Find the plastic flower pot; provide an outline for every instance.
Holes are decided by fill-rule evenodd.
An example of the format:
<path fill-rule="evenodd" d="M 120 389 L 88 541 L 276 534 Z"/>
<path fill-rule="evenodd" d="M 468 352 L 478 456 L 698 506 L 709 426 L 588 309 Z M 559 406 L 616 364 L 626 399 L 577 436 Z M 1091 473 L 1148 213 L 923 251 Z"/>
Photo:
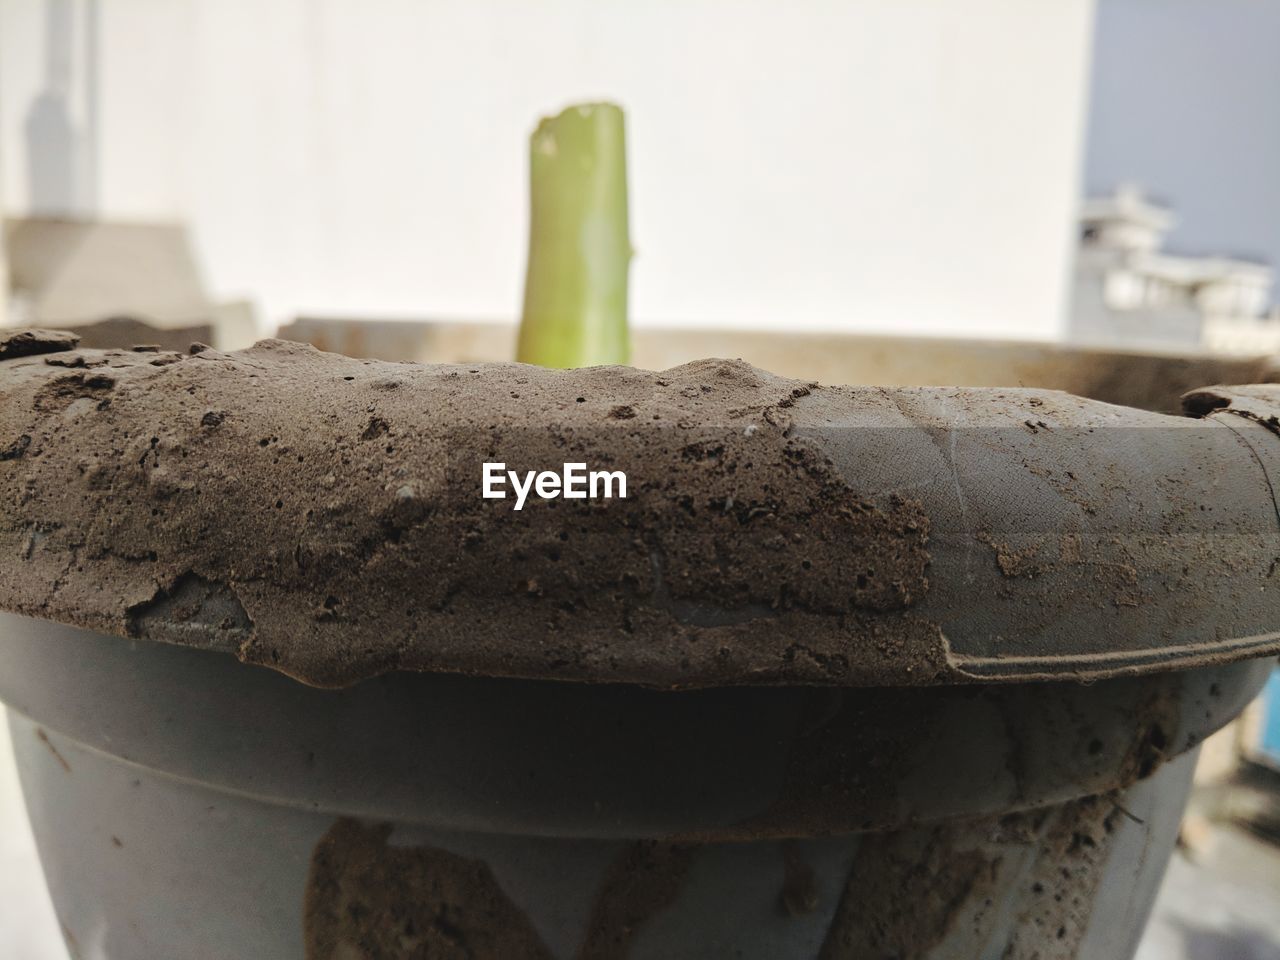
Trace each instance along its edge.
<path fill-rule="evenodd" d="M 9 558 L 0 605 L 0 682 L 42 859 L 71 953 L 92 958 L 862 958 L 1125 958 L 1133 953 L 1175 835 L 1198 742 L 1238 713 L 1265 681 L 1280 615 L 1270 583 L 1280 536 L 1268 475 L 1279 451 L 1268 388 L 1207 391 L 1189 397 L 1190 418 L 1172 418 L 1038 391 L 821 389 L 716 360 L 656 374 L 615 368 L 560 373 L 518 366 L 428 367 L 351 360 L 271 342 L 239 355 L 25 350 L 0 364 L 0 548 Z M 627 473 L 627 498 L 512 502 L 479 497 L 481 461 L 532 468 L 579 460 Z"/>

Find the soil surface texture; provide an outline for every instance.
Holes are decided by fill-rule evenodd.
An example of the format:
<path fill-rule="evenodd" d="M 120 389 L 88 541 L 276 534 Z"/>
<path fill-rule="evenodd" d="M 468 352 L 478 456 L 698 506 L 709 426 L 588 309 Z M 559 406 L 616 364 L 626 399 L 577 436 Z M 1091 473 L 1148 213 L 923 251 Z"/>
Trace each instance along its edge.
<path fill-rule="evenodd" d="M 830 388 L 773 376 L 736 361 L 704 360 L 660 373 L 613 367 L 561 372 L 514 364 L 424 365 L 352 359 L 277 340 L 243 351 L 81 350 L 68 335 L 39 331 L 0 339 L 0 609 L 112 633 L 224 651 L 320 686 L 339 686 L 397 669 L 686 687 L 744 684 L 916 685 L 975 680 L 1105 676 L 1278 652 L 1280 605 L 1272 578 L 1280 555 L 1280 521 L 1269 477 L 1280 477 L 1280 441 L 1261 413 L 1279 388 L 1253 387 L 1247 417 L 1223 403 L 1195 400 L 1192 419 L 1140 412 L 1043 390 Z M 481 498 L 483 463 L 558 473 L 567 461 L 627 474 L 624 498 L 499 500 Z"/>

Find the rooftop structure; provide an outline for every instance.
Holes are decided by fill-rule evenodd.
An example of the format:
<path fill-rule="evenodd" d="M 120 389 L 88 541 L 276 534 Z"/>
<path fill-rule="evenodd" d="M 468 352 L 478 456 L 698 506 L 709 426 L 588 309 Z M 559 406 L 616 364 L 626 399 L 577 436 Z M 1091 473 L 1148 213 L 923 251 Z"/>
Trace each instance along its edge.
<path fill-rule="evenodd" d="M 1280 353 L 1280 315 L 1269 309 L 1273 270 L 1264 264 L 1238 258 L 1177 256 L 1161 251 L 1165 237 L 1176 221 L 1171 210 L 1144 197 L 1138 188 L 1127 184 L 1108 196 L 1088 200 L 1082 207 L 1080 240 L 1073 297 L 1068 324 L 1068 338 L 1076 343 L 1255 354 Z"/>

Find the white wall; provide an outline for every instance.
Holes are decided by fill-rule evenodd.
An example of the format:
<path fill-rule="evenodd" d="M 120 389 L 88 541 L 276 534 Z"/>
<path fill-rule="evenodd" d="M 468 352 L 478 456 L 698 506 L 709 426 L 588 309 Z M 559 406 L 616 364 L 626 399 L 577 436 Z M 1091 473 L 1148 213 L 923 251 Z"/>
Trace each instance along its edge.
<path fill-rule="evenodd" d="M 542 0 L 106 0 L 100 4 L 100 133 L 95 157 L 84 88 L 83 30 L 74 40 L 71 88 L 81 155 L 74 207 L 98 203 L 104 216 L 189 219 L 211 285 L 220 296 L 253 295 L 274 323 L 297 312 L 505 318 L 518 313 L 525 243 L 525 138 L 539 115 L 574 99 L 613 97 L 629 110 L 636 259 L 632 310 L 639 322 L 821 326 L 1026 336 L 1053 336 L 1060 324 L 1073 237 L 1093 0 L 768 0 Z M 29 208 L 32 182 L 23 128 L 42 83 L 47 4 L 72 9 L 81 28 L 88 0 L 5 0 L 0 5 L 0 168 L 11 213 Z M 62 169 L 48 157 L 45 180 Z"/>

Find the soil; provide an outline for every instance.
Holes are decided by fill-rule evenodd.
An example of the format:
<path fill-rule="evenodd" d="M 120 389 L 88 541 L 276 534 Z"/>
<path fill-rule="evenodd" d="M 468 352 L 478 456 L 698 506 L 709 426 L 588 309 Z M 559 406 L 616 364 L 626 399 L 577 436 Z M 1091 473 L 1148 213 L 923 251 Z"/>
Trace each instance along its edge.
<path fill-rule="evenodd" d="M 966 942 L 989 943 L 1004 935 L 1003 960 L 1066 960 L 1075 957 L 1087 928 L 1118 820 L 1124 816 L 1121 791 L 1037 810 L 862 835 L 842 890 L 833 891 L 836 907 L 817 960 L 856 960 L 877 957 L 923 960 L 958 931 Z M 391 845 L 392 827 L 342 818 L 323 836 L 312 856 L 304 910 L 307 960 L 466 958 L 470 960 L 549 960 L 553 955 L 521 908 L 508 897 L 487 865 L 437 847 Z M 646 841 L 628 845 L 603 878 L 576 957 L 580 960 L 624 960 L 649 922 L 677 901 L 700 846 Z M 783 880 L 776 907 L 782 917 L 798 917 L 819 909 L 823 894 L 792 843 L 780 843 Z"/>
<path fill-rule="evenodd" d="M 305 902 L 306 960 L 359 960 L 396 957 L 400 960 L 553 960 L 530 921 L 508 898 L 485 863 L 431 847 L 398 848 L 388 844 L 390 826 L 367 827 L 352 819 L 337 821 L 314 850 Z"/>
<path fill-rule="evenodd" d="M 632 942 L 647 920 L 675 902 L 690 868 L 696 846 L 649 841 L 641 841 L 629 846 L 608 872 L 597 896 L 587 930 L 585 941 L 577 956 L 577 960 L 620 960 L 630 955 Z"/>
<path fill-rule="evenodd" d="M 340 686 L 395 669 L 643 684 L 664 689 L 749 684 L 902 685 L 1155 669 L 1196 658 L 1179 631 L 1204 639 L 1198 615 L 1220 601 L 1209 638 L 1219 660 L 1278 651 L 1276 599 L 1259 591 L 1279 551 L 1274 504 L 1254 456 L 1233 439 L 1240 495 L 1199 474 L 1201 463 L 1178 463 L 1153 480 L 1150 451 L 1136 451 L 1137 481 L 1058 470 L 1085 436 L 1115 421 L 1120 409 L 1046 391 L 840 388 L 779 378 L 736 361 L 705 360 L 660 373 L 614 367 L 559 372 L 514 364 L 424 365 L 351 359 L 276 340 L 245 351 L 73 350 L 74 337 L 41 331 L 0 340 L 0 474 L 0 555 L 18 559 L 0 586 L 0 608 L 106 632 L 224 651 L 320 686 Z M 575 461 L 628 475 L 626 500 L 535 500 L 516 514 L 510 501 L 480 498 L 481 464 L 489 460 L 523 472 Z M 996 530 L 1002 501 L 978 503 L 979 489 L 1007 490 L 1001 475 L 1056 499 L 1037 505 L 1028 529 Z M 1173 533 L 1204 516 L 1202 490 L 1219 497 L 1241 537 L 1198 542 L 1194 567 Z M 983 420 L 980 469 L 962 472 L 955 459 L 957 417 Z M 1139 504 L 1145 539 L 1126 535 L 1135 496 L 1151 488 L 1176 490 L 1160 513 Z M 1123 410 L 1136 427 L 1189 422 Z M 1025 626 L 1026 641 L 1008 638 L 1005 623 Z M 1048 538 L 1057 546 L 1047 562 L 1034 545 Z M 1133 664 L 1115 656 L 1127 644 L 1140 649 Z M 930 539 L 942 523 L 943 563 Z M 1178 649 L 1167 656 L 1150 653 L 1152 643 Z"/>
<path fill-rule="evenodd" d="M 60 352 L 74 349 L 80 340 L 78 336 L 70 332 L 33 329 L 8 332 L 0 331 L 0 360 Z"/>
<path fill-rule="evenodd" d="M 867 835 L 860 846 L 818 960 L 856 960 L 867 957 L 892 957 L 898 960 L 924 960 L 961 924 L 970 925 L 975 943 L 992 941 L 1001 922 L 1001 909 L 1013 908 L 1017 917 L 1001 954 L 1002 960 L 1069 960 L 1076 956 L 1091 915 L 1096 891 L 1106 864 L 1116 820 L 1122 815 L 1115 795 L 1082 798 L 1057 807 L 934 827 Z M 1014 887 L 1013 876 L 1023 881 Z"/>
<path fill-rule="evenodd" d="M 553 956 L 526 915 L 509 899 L 486 864 L 436 847 L 397 847 L 388 842 L 393 828 L 388 825 L 367 825 L 342 817 L 331 827 L 313 851 L 305 900 L 306 960 L 360 960 L 380 958 L 403 960 L 550 960 Z M 604 877 L 576 960 L 620 960 L 630 955 L 632 942 L 645 923 L 677 899 L 695 848 L 643 840 L 627 847 Z"/>

